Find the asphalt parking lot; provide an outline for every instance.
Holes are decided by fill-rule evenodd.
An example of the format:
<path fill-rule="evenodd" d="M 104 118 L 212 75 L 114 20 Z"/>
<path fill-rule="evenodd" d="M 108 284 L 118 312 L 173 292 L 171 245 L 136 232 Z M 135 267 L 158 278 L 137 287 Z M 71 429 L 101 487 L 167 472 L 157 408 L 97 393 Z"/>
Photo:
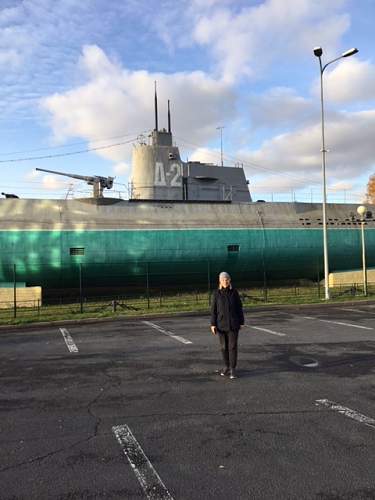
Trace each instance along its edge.
<path fill-rule="evenodd" d="M 209 334 L 208 315 L 152 319 L 137 319 L 78 325 L 41 327 L 0 332 L 0 445 L 0 496 L 1 500 L 28 499 L 173 499 L 177 500 L 238 499 L 375 499 L 375 305 L 362 304 L 357 306 L 313 307 L 265 310 L 246 314 L 246 325 L 240 333 L 238 379 L 230 380 L 214 373 L 222 365 L 217 338 Z"/>

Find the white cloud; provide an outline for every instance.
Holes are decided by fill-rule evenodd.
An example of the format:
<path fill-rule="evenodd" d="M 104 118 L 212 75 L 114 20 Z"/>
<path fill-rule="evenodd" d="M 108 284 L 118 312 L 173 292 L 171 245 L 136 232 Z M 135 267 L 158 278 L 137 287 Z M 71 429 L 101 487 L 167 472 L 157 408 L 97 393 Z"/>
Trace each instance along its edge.
<path fill-rule="evenodd" d="M 253 128 L 264 127 L 272 128 L 293 126 L 316 118 L 317 112 L 314 105 L 311 101 L 296 94 L 295 90 L 285 87 L 274 87 L 260 95 L 254 95 L 250 97 L 250 117 Z"/>
<path fill-rule="evenodd" d="M 154 80 L 158 81 L 159 111 L 159 128 L 167 125 L 166 101 L 171 99 L 172 128 L 176 135 L 176 140 L 187 138 L 191 142 L 203 143 L 217 135 L 216 126 L 225 118 L 230 119 L 234 114 L 235 97 L 232 89 L 225 83 L 218 81 L 199 71 L 167 74 L 163 73 L 150 73 L 146 71 L 131 71 L 122 68 L 118 63 L 111 61 L 98 46 L 86 46 L 83 51 L 79 67 L 84 68 L 88 82 L 65 93 L 57 93 L 43 100 L 42 105 L 50 115 L 52 127 L 56 138 L 62 141 L 69 137 L 82 137 L 90 141 L 100 138 L 129 134 L 135 136 L 141 132 L 153 128 L 154 115 L 153 104 Z M 96 152 L 103 157 L 116 162 L 128 161 L 130 157 L 131 145 L 107 149 Z"/>
<path fill-rule="evenodd" d="M 127 174 L 130 170 L 129 164 L 124 162 L 121 162 L 114 165 L 113 170 L 115 174 L 120 175 Z"/>
<path fill-rule="evenodd" d="M 120 9 L 116 2 L 107 3 L 101 0 L 97 2 L 78 2 L 71 0 L 60 0 L 56 3 L 49 0 L 0 0 L 0 68 L 2 75 L 0 86 L 0 112 L 1 116 L 13 121 L 20 118 L 29 118 L 31 114 L 35 120 L 36 102 L 24 98 L 25 94 L 32 92 L 39 98 L 68 87 L 75 77 L 74 68 L 83 44 L 88 40 L 109 40 L 112 47 L 113 31 L 120 24 L 124 31 L 123 23 L 125 15 Z"/>
<path fill-rule="evenodd" d="M 0 11 L 0 26 L 5 26 L 9 24 L 10 23 L 17 22 L 19 11 L 20 10 L 16 7 L 11 7 L 11 5 L 3 7 Z"/>
<path fill-rule="evenodd" d="M 299 179 L 297 176 L 280 175 L 270 173 L 265 176 L 258 176 L 252 177 L 250 174 L 250 192 L 259 193 L 286 193 L 290 194 L 295 191 L 304 190 L 309 186 L 317 184 L 320 180 L 316 174 L 309 179 L 310 183 L 306 182 L 302 175 Z"/>
<path fill-rule="evenodd" d="M 42 188 L 49 191 L 61 190 L 62 189 L 67 189 L 71 183 L 63 180 L 62 179 L 51 174 L 48 174 L 43 176 L 42 181 Z"/>
<path fill-rule="evenodd" d="M 330 190 L 333 191 L 342 191 L 353 190 L 354 186 L 352 182 L 344 181 L 339 181 L 330 185 Z"/>
<path fill-rule="evenodd" d="M 41 176 L 41 172 L 34 169 L 25 173 L 25 179 L 28 181 L 33 181 Z"/>
<path fill-rule="evenodd" d="M 312 48 L 318 43 L 335 51 L 341 37 L 349 27 L 349 16 L 341 11 L 345 1 L 335 0 L 328 2 L 324 0 L 267 0 L 259 4 L 237 10 L 219 6 L 208 14 L 202 14 L 196 13 L 196 25 L 192 35 L 197 43 L 207 47 L 214 57 L 216 61 L 218 71 L 226 81 L 233 82 L 243 75 L 255 77 L 277 58 L 285 58 L 289 55 L 298 56 L 302 54 L 311 53 Z"/>
<path fill-rule="evenodd" d="M 371 172 L 375 165 L 375 143 L 373 139 L 373 131 L 375 127 L 375 110 L 341 113 L 335 119 L 326 121 L 326 146 L 329 150 L 327 157 L 327 177 L 329 182 L 345 182 Z M 314 176 L 320 172 L 321 166 L 321 133 L 320 124 L 306 126 L 296 131 L 279 135 L 263 142 L 262 146 L 256 151 L 249 152 L 241 151 L 238 155 L 253 163 L 270 168 L 275 171 L 288 172 L 306 178 L 306 186 Z M 252 168 L 251 173 L 257 170 Z"/>
<path fill-rule="evenodd" d="M 199 161 L 203 163 L 209 163 L 220 164 L 221 160 L 221 155 L 220 150 L 201 147 L 196 149 L 195 149 L 189 157 L 189 161 Z"/>
<path fill-rule="evenodd" d="M 362 102 L 375 99 L 375 66 L 368 61 L 362 61 L 355 56 L 350 59 L 343 59 L 335 68 L 324 73 L 324 81 L 325 97 L 327 101 L 338 102 L 350 102 L 357 101 Z M 314 88 L 316 93 L 320 91 L 320 83 L 316 82 Z"/>
<path fill-rule="evenodd" d="M 234 4 L 237 0 L 192 0 L 192 4 L 193 8 L 199 9 L 208 10 L 215 6 L 222 6 Z"/>

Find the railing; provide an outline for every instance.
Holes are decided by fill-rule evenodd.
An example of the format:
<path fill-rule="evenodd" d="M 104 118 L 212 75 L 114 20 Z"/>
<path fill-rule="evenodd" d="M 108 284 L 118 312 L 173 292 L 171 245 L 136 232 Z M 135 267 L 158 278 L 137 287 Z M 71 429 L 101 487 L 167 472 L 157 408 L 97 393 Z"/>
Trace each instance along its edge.
<path fill-rule="evenodd" d="M 109 294 L 101 296 L 91 296 L 79 295 L 79 289 L 75 297 L 56 297 L 46 299 L 42 302 L 38 300 L 23 301 L 5 302 L 0 302 L 0 324 L 19 323 L 34 321 L 48 321 L 68 319 L 78 319 L 88 317 L 107 317 L 123 315 L 135 315 L 198 311 L 209 312 L 212 291 L 200 289 L 175 292 L 169 289 L 158 288 L 150 288 L 142 292 L 129 290 L 127 294 Z M 238 288 L 245 308 L 265 304 L 294 304 L 318 302 L 325 300 L 322 286 L 318 284 L 303 286 L 297 285 L 291 286 L 245 287 Z M 364 297 L 363 284 L 354 283 L 331 288 L 331 300 L 337 300 L 359 299 Z M 375 284 L 368 284 L 367 297 L 375 297 Z"/>

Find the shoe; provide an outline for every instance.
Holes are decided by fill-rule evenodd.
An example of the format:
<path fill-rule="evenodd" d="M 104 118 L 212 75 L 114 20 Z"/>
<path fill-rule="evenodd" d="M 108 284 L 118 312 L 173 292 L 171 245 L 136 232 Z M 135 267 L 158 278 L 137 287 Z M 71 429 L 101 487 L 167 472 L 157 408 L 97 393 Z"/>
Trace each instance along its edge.
<path fill-rule="evenodd" d="M 229 378 L 231 379 L 235 379 L 238 378 L 235 370 L 233 369 L 231 369 L 230 372 Z"/>
<path fill-rule="evenodd" d="M 220 376 L 225 376 L 229 375 L 230 371 L 231 370 L 227 367 L 224 368 L 219 371 Z"/>

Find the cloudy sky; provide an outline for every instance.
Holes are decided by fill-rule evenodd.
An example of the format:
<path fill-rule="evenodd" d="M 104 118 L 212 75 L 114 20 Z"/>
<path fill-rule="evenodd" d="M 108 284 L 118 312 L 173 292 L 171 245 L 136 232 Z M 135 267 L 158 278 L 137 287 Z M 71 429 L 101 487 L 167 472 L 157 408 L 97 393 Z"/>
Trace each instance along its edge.
<path fill-rule="evenodd" d="M 158 83 L 160 126 L 166 126 L 166 100 L 171 99 L 173 133 L 183 158 L 220 163 L 220 134 L 216 127 L 223 126 L 224 158 L 227 165 L 244 164 L 254 199 L 321 201 L 321 134 L 318 60 L 311 50 L 316 46 L 323 46 L 323 63 L 332 60 L 351 47 L 358 47 L 359 53 L 330 65 L 324 73 L 325 91 L 328 195 L 330 201 L 361 202 L 369 175 L 375 173 L 375 73 L 373 25 L 375 0 L 79 0 L 0 0 L 0 146 L 1 190 L 29 197 L 83 196 L 89 188 L 81 182 L 35 172 L 36 167 L 88 175 L 116 175 L 114 196 L 126 197 L 134 141 L 141 134 L 147 135 L 153 127 L 153 88 L 155 79 Z"/>

